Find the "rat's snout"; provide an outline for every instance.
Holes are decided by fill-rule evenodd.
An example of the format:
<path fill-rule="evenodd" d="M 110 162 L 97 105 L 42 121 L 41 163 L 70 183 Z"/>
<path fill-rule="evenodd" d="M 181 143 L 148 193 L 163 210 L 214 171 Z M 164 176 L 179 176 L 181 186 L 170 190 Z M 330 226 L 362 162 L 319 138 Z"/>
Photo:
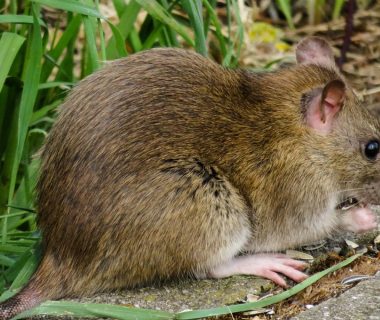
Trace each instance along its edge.
<path fill-rule="evenodd" d="M 344 229 L 353 232 L 357 233 L 361 233 L 371 231 L 376 229 L 378 224 L 377 220 L 378 220 L 376 215 L 369 207 L 365 206 L 364 207 L 358 206 L 360 207 L 354 207 L 348 210 L 343 214 L 342 219 L 342 225 Z"/>

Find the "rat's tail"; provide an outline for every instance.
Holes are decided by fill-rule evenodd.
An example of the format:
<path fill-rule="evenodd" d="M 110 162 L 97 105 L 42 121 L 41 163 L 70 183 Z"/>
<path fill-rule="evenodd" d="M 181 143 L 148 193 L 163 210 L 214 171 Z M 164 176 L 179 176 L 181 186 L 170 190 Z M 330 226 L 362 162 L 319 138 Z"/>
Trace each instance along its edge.
<path fill-rule="evenodd" d="M 49 257 L 44 257 L 39 267 L 27 285 L 17 294 L 4 302 L 0 304 L 0 320 L 7 320 L 22 312 L 32 308 L 49 299 L 56 299 L 61 298 L 64 294 L 62 287 L 63 282 L 59 270 L 54 270 L 54 275 L 49 265 Z"/>
<path fill-rule="evenodd" d="M 24 311 L 32 308 L 38 305 L 45 300 L 28 285 L 24 288 L 17 294 L 4 302 L 0 304 L 0 320 L 7 320 Z"/>

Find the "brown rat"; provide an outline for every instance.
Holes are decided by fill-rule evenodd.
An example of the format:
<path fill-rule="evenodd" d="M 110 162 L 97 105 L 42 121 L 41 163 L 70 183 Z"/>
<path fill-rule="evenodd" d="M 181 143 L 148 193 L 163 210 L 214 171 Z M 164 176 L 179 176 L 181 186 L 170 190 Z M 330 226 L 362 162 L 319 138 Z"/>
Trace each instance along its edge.
<path fill-rule="evenodd" d="M 45 300 L 90 295 L 96 292 L 136 286 L 185 276 L 206 277 L 223 277 L 235 274 L 253 274 L 268 278 L 283 286 L 287 285 L 279 273 L 297 281 L 305 280 L 304 264 L 274 252 L 322 238 L 341 228 L 359 232 L 376 228 L 376 218 L 366 204 L 379 203 L 380 159 L 379 155 L 380 123 L 362 107 L 334 63 L 332 50 L 323 39 L 311 37 L 301 42 L 296 50 L 298 65 L 274 72 L 262 73 L 226 69 L 195 53 L 177 49 L 154 49 L 109 63 L 101 70 L 81 81 L 65 101 L 43 149 L 41 173 L 38 185 L 38 225 L 41 230 L 44 255 L 39 267 L 27 286 L 17 295 L 0 305 L 0 318 L 6 319 Z M 356 199 L 361 205 L 343 212 L 338 205 L 348 199 Z"/>

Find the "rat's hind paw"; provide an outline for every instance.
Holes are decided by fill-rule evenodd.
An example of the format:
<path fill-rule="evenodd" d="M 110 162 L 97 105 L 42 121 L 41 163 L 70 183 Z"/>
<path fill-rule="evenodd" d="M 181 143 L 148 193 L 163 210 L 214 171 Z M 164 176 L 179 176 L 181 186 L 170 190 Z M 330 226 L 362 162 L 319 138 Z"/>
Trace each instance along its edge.
<path fill-rule="evenodd" d="M 304 270 L 309 264 L 296 260 L 290 258 L 285 255 L 277 254 L 257 254 L 255 255 L 237 257 L 213 269 L 210 273 L 211 276 L 215 278 L 222 278 L 238 274 L 251 275 L 260 276 L 271 280 L 282 287 L 286 287 L 287 285 L 285 281 L 280 275 L 281 274 L 299 283 L 309 277 L 304 273 L 298 270 Z"/>

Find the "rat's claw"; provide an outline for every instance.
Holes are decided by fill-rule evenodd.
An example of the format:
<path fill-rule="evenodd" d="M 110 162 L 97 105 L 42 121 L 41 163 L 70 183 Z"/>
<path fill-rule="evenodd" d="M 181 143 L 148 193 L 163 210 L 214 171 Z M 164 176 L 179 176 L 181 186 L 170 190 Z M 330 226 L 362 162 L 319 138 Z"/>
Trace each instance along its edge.
<path fill-rule="evenodd" d="M 307 263 L 302 261 L 296 260 L 289 258 L 285 258 L 287 259 L 284 259 L 283 263 L 288 266 L 292 267 L 298 270 L 305 270 L 310 265 Z"/>
<path fill-rule="evenodd" d="M 284 288 L 288 287 L 287 286 L 287 284 L 283 277 L 282 277 L 277 273 L 273 271 L 269 270 L 266 270 L 265 273 L 262 274 L 262 278 L 263 277 L 272 281 L 276 284 Z"/>
<path fill-rule="evenodd" d="M 290 267 L 286 265 L 273 265 L 272 267 L 272 271 L 279 273 L 280 273 L 297 282 L 300 282 L 306 279 L 308 276 L 304 273 L 292 267 Z M 272 280 L 277 283 L 275 280 L 271 279 Z M 278 284 L 282 286 L 279 282 Z M 285 285 L 286 287 L 286 282 Z"/>

